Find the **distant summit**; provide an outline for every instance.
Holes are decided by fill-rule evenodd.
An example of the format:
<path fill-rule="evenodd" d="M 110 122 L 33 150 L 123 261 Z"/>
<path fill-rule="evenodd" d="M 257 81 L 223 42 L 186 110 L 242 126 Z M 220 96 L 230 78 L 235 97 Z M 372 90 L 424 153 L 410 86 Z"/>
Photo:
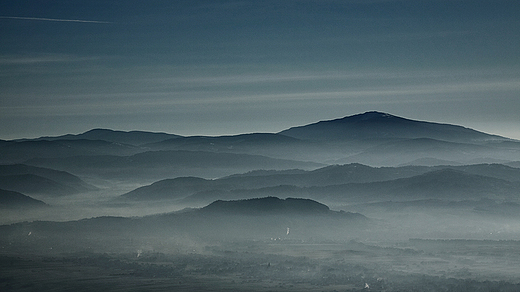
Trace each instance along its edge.
<path fill-rule="evenodd" d="M 306 140 L 327 141 L 335 141 L 393 139 L 408 139 L 427 138 L 455 142 L 473 142 L 493 140 L 507 140 L 507 138 L 488 134 L 460 126 L 454 125 L 412 120 L 385 113 L 373 111 L 363 113 L 338 119 L 324 121 L 302 126 L 290 128 L 279 133 L 290 137 Z"/>

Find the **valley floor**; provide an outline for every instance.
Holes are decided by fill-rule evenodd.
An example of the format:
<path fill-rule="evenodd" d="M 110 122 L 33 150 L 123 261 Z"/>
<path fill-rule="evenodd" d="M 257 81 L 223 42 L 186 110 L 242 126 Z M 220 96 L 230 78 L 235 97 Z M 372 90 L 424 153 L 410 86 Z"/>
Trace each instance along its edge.
<path fill-rule="evenodd" d="M 342 242 L 267 241 L 229 242 L 206 246 L 193 250 L 137 250 L 133 253 L 107 253 L 87 251 L 61 253 L 51 250 L 32 254 L 28 251 L 4 245 L 0 251 L 0 290 L 5 291 L 520 291 L 520 241 L 460 240 L 411 240 L 390 245 L 361 243 L 356 241 Z"/>

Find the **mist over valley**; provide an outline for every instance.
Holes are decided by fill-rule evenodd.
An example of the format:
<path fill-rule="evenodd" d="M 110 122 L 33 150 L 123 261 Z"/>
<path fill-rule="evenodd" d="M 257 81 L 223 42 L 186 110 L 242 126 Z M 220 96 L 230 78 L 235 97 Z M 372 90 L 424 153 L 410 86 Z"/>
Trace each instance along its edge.
<path fill-rule="evenodd" d="M 478 289 L 482 291 L 518 291 L 520 275 L 515 267 L 520 263 L 520 141 L 454 125 L 412 120 L 380 112 L 366 113 L 289 128 L 278 133 L 252 133 L 229 136 L 186 136 L 164 133 L 95 129 L 79 134 L 0 141 L 0 257 L 1 265 L 0 287 L 6 291 L 60 290 L 83 289 L 79 283 L 85 281 L 93 288 L 108 291 L 168 290 L 183 291 L 362 291 L 458 291 Z"/>

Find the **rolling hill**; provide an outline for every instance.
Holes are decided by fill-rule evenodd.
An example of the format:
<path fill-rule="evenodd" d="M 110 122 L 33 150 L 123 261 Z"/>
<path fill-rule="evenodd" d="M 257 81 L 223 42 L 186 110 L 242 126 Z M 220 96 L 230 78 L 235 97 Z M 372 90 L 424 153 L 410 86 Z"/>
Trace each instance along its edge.
<path fill-rule="evenodd" d="M 219 184 L 214 181 L 201 178 L 191 177 L 178 177 L 180 178 L 162 180 L 146 186 L 141 187 L 122 195 L 118 198 L 125 200 L 147 201 L 148 200 L 172 200 L 181 199 L 198 192 L 210 190 L 217 188 L 219 188 Z"/>
<path fill-rule="evenodd" d="M 308 171 L 302 170 L 254 171 L 211 180 L 183 177 L 162 180 L 149 185 L 138 188 L 121 196 L 122 199 L 139 201 L 154 200 L 178 200 L 199 193 L 203 193 L 210 198 L 203 201 L 219 199 L 209 194 L 238 190 L 253 190 L 284 185 L 301 187 L 322 186 L 342 184 L 380 181 L 408 177 L 426 172 L 428 168 L 422 167 L 376 168 L 358 164 L 351 164 L 347 165 L 334 165 Z"/>
<path fill-rule="evenodd" d="M 137 246 L 153 240 L 153 244 L 175 243 L 192 244 L 196 241 L 213 240 L 267 240 L 274 237 L 294 238 L 305 239 L 322 236 L 347 238 L 354 235 L 350 231 L 361 230 L 371 223 L 369 219 L 361 214 L 330 210 L 327 206 L 312 200 L 300 199 L 257 198 L 253 200 L 241 201 L 219 201 L 200 209 L 141 217 L 126 218 L 109 216 L 63 222 L 40 221 L 20 223 L 0 226 L 0 243 L 20 241 L 37 249 L 52 246 L 60 251 L 83 250 L 85 247 L 121 251 L 129 247 L 133 250 Z M 28 232 L 32 237 L 27 237 Z"/>
<path fill-rule="evenodd" d="M 26 191 L 20 190 L 21 192 L 36 193 L 43 191 L 44 186 L 38 186 L 38 181 L 48 185 L 55 185 L 58 189 L 64 190 L 69 193 L 76 193 L 96 190 L 97 188 L 89 184 L 88 184 L 78 177 L 65 171 L 60 171 L 52 169 L 21 164 L 11 164 L 9 165 L 0 165 L 0 180 L 8 184 L 17 184 L 26 189 Z M 4 177 L 12 177 L 11 181 Z M 0 187 L 5 186 L 3 183 Z M 48 191 L 52 191 L 51 187 Z"/>
<path fill-rule="evenodd" d="M 17 208 L 25 208 L 44 207 L 48 205 L 41 201 L 37 200 L 18 192 L 0 189 L 0 208 L 4 209 Z"/>
<path fill-rule="evenodd" d="M 514 202 L 519 200 L 518 195 L 520 191 L 520 183 L 507 181 L 502 179 L 467 173 L 448 168 L 428 172 L 410 177 L 390 180 L 360 183 L 351 183 L 323 186 L 304 187 L 285 185 L 248 189 L 215 190 L 196 193 L 181 200 L 181 204 L 197 206 L 219 199 L 233 200 L 267 196 L 275 196 L 284 198 L 294 196 L 336 204 L 361 203 L 393 200 L 397 201 L 408 201 L 430 199 L 455 200 L 476 200 L 485 199 Z"/>
<path fill-rule="evenodd" d="M 14 175 L 0 176 L 0 187 L 7 190 L 15 191 L 30 194 L 43 194 L 53 196 L 60 196 L 73 194 L 79 191 L 75 189 L 56 182 L 46 178 L 31 174 L 21 174 L 19 175 Z"/>
<path fill-rule="evenodd" d="M 324 165 L 316 163 L 273 158 L 257 155 L 177 150 L 179 151 L 150 151 L 128 156 L 105 155 L 95 156 L 80 156 L 60 158 L 37 158 L 26 161 L 27 164 L 67 171 L 80 175 L 99 177 L 132 181 L 144 181 L 164 179 L 180 176 L 197 176 L 209 178 L 219 177 L 257 169 L 283 169 L 292 168 L 313 169 Z"/>
<path fill-rule="evenodd" d="M 490 197 L 497 192 L 505 195 L 515 191 L 520 180 L 520 169 L 498 164 L 483 164 L 459 166 L 446 166 L 424 167 L 415 166 L 399 167 L 371 167 L 359 164 L 329 166 L 309 171 L 297 170 L 275 171 L 255 171 L 212 180 L 207 180 L 199 178 L 180 178 L 163 180 L 137 189 L 121 196 L 127 200 L 143 201 L 164 200 L 179 200 L 185 203 L 198 205 L 221 199 L 235 199 L 268 196 L 301 196 L 319 198 L 327 192 L 323 189 L 334 190 L 333 193 L 351 194 L 355 190 L 360 193 L 381 194 L 382 197 L 389 194 L 424 194 L 427 189 L 436 190 L 431 192 L 431 197 L 444 196 L 449 192 L 463 194 L 489 192 Z M 422 178 L 435 175 L 440 176 L 435 179 L 447 185 L 442 189 L 430 184 L 436 180 L 418 182 Z M 440 173 L 452 173 L 454 176 L 446 175 L 441 177 Z M 459 190 L 452 189 L 453 185 L 459 185 Z M 413 183 L 418 186 L 412 188 Z M 456 179 L 461 179 L 457 184 Z"/>

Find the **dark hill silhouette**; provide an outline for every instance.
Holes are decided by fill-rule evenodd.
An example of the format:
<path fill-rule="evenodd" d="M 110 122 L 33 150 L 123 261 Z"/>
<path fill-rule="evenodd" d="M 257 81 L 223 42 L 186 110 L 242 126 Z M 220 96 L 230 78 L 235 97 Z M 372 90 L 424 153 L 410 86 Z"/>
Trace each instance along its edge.
<path fill-rule="evenodd" d="M 331 210 L 325 205 L 309 199 L 300 199 L 294 198 L 280 199 L 276 197 L 268 197 L 264 198 L 257 198 L 244 200 L 226 201 L 218 200 L 201 209 L 202 212 L 220 213 L 224 215 L 235 214 L 259 215 L 274 214 L 284 214 L 293 213 L 307 215 L 326 214 Z"/>
<path fill-rule="evenodd" d="M 179 201 L 181 205 L 191 206 L 195 207 L 199 206 L 203 206 L 217 200 L 233 201 L 234 200 L 244 200 L 267 197 L 277 197 L 282 198 L 299 197 L 303 197 L 311 199 L 318 199 L 308 193 L 305 188 L 289 185 L 279 185 L 275 186 L 247 189 L 233 189 L 227 190 L 217 189 L 195 193 Z"/>
<path fill-rule="evenodd" d="M 30 140 L 45 140 L 49 141 L 62 140 L 81 140 L 85 139 L 90 140 L 101 140 L 109 142 L 125 144 L 136 146 L 145 144 L 154 143 L 173 138 L 182 137 L 177 135 L 157 132 L 135 131 L 120 131 L 108 129 L 93 129 L 80 134 L 70 134 L 53 137 L 42 137 Z"/>
<path fill-rule="evenodd" d="M 312 124 L 292 128 L 279 132 L 281 134 L 299 139 L 309 140 L 328 141 L 369 140 L 407 139 L 426 138 L 455 142 L 479 142 L 493 140 L 508 140 L 499 136 L 484 133 L 460 126 L 412 120 L 380 112 L 372 111 L 364 113 L 333 120 L 323 121 Z"/>
<path fill-rule="evenodd" d="M 24 208 L 41 207 L 48 206 L 43 201 L 37 200 L 18 192 L 0 189 L 0 208 Z"/>
<path fill-rule="evenodd" d="M 141 244 L 150 243 L 151 238 L 155 244 L 171 244 L 178 240 L 180 244 L 192 244 L 196 241 L 205 240 L 233 241 L 240 240 L 268 240 L 272 238 L 302 239 L 333 238 L 352 239 L 371 224 L 371 220 L 361 214 L 339 211 L 331 211 L 327 206 L 311 200 L 297 199 L 260 198 L 254 200 L 244 201 L 216 202 L 204 208 L 185 211 L 131 218 L 107 216 L 64 222 L 33 221 L 0 226 L 0 242 L 22 242 L 35 250 L 46 249 L 50 246 L 61 251 L 82 250 L 99 245 L 101 238 L 103 250 L 110 250 L 112 246 L 119 251 L 123 248 L 129 246 L 133 249 Z M 27 238 L 29 232 L 32 237 Z"/>

